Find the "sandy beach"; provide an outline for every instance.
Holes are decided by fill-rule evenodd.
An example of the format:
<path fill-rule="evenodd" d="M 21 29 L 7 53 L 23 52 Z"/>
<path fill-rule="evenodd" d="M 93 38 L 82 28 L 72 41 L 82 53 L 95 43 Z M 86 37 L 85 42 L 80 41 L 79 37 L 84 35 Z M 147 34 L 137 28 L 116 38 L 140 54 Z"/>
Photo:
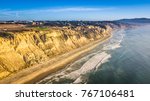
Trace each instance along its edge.
<path fill-rule="evenodd" d="M 89 51 L 93 49 L 100 44 L 104 42 L 110 38 L 110 36 L 108 36 L 104 38 L 90 43 L 91 44 L 86 45 L 82 47 L 69 52 L 58 56 L 53 58 L 46 62 L 38 64 L 38 65 L 28 68 L 27 68 L 9 76 L 0 81 L 1 84 L 30 84 L 35 83 L 42 79 L 48 75 L 57 71 L 63 68 L 68 64 L 86 55 Z"/>

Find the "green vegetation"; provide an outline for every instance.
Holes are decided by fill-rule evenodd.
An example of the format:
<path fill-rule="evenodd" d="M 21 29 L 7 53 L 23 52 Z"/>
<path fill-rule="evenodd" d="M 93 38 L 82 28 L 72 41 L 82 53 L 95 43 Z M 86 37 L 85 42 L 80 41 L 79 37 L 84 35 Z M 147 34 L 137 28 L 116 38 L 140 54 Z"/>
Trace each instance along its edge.
<path fill-rule="evenodd" d="M 34 27 L 35 31 L 36 30 L 42 31 L 41 30 L 43 31 L 48 30 L 50 29 L 47 27 Z"/>

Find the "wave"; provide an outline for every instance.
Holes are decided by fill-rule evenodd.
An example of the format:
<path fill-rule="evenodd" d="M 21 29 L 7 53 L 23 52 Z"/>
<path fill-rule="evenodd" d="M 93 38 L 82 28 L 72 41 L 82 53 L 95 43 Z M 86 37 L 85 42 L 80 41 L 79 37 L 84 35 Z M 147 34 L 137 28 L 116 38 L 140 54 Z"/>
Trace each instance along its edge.
<path fill-rule="evenodd" d="M 122 42 L 125 35 L 124 32 L 124 30 L 121 30 L 113 34 L 113 38 L 106 44 L 104 45 L 102 50 L 106 51 L 109 50 L 114 50 L 121 47 L 121 42 Z"/>
<path fill-rule="evenodd" d="M 97 70 L 100 65 L 108 61 L 109 58 L 111 58 L 111 55 L 105 52 L 103 52 L 94 56 L 85 63 L 79 70 L 75 71 L 68 75 L 68 77 L 70 77 L 74 75 L 75 78 L 78 78 L 72 83 L 84 83 L 82 81 L 84 80 L 82 79 L 84 76 L 84 75 L 89 73 L 95 70 Z"/>

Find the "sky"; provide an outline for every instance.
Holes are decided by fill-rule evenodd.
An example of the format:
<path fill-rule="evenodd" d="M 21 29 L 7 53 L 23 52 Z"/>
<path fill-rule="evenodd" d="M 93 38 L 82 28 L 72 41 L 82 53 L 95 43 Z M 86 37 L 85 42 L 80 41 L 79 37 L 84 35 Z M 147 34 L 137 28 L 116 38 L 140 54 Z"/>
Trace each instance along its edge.
<path fill-rule="evenodd" d="M 53 20 L 88 20 L 93 21 L 110 20 L 114 20 L 128 18 L 150 18 L 150 0 L 1 0 L 0 3 L 0 20 Z"/>

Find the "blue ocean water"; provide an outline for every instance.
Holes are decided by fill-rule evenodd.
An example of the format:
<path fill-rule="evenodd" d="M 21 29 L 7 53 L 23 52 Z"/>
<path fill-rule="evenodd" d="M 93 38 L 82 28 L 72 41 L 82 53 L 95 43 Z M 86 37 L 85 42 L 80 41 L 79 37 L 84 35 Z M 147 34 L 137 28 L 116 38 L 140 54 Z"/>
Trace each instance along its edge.
<path fill-rule="evenodd" d="M 115 50 L 112 50 L 107 53 L 111 54 L 111 59 L 110 57 L 109 62 L 107 62 L 100 66 L 98 70 L 94 72 L 91 73 L 88 79 L 87 83 L 101 84 L 118 84 L 122 83 L 129 84 L 137 84 L 135 83 L 142 84 L 149 84 L 150 82 L 150 26 L 145 26 L 137 28 L 126 30 L 124 31 L 124 35 L 125 35 L 120 45 L 121 47 Z"/>

